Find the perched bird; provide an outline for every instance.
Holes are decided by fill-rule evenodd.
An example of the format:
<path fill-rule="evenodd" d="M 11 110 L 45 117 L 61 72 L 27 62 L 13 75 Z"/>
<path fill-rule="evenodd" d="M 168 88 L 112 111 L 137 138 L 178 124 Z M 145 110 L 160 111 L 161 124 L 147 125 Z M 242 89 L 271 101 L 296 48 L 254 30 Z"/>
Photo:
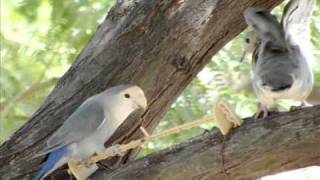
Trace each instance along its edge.
<path fill-rule="evenodd" d="M 47 141 L 46 147 L 42 153 L 39 153 L 42 155 L 50 153 L 46 162 L 35 180 L 42 179 L 63 165 L 72 160 L 80 161 L 96 153 L 99 154 L 105 150 L 104 144 L 111 136 L 120 125 L 134 111 L 141 108 L 144 109 L 147 107 L 147 101 L 143 91 L 140 87 L 129 85 L 119 85 L 106 90 L 89 98 L 80 105 L 63 124 Z"/>
<path fill-rule="evenodd" d="M 266 10 L 259 8 L 249 8 L 245 10 L 244 15 L 246 22 L 251 29 L 252 27 L 255 40 L 252 42 L 248 38 L 249 43 L 254 44 L 254 50 L 252 59 L 253 77 L 253 88 L 260 102 L 259 107 L 258 116 L 263 111 L 263 117 L 268 116 L 268 108 L 272 107 L 278 99 L 289 99 L 299 101 L 303 103 L 312 90 L 313 84 L 313 76 L 310 64 L 312 58 L 312 54 L 310 46 L 309 34 L 309 24 L 310 18 L 314 4 L 314 0 L 292 0 L 285 8 L 281 22 L 279 23 L 276 17 Z"/>

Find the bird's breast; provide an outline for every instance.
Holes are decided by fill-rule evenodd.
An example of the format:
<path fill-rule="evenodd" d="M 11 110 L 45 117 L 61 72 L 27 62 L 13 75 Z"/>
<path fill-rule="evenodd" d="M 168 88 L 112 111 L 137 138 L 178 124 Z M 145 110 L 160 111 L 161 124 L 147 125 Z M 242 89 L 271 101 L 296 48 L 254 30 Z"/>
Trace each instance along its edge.
<path fill-rule="evenodd" d="M 290 88 L 279 91 L 272 91 L 271 89 L 262 87 L 263 86 L 256 86 L 255 89 L 258 92 L 256 92 L 260 100 L 265 104 L 269 105 L 274 101 L 280 99 L 288 99 L 298 101 L 303 101 L 306 99 L 310 92 L 312 88 L 310 88 L 308 84 L 307 86 L 304 81 L 300 79 L 299 80 L 295 80 L 294 82 Z"/>

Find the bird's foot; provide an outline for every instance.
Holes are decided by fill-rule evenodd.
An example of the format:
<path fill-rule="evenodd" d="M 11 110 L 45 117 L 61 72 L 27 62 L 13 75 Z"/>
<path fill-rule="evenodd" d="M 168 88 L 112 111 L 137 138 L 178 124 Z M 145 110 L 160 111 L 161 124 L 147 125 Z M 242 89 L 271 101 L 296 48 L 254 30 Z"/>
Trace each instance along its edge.
<path fill-rule="evenodd" d="M 256 114 L 255 115 L 255 119 L 259 119 L 260 117 L 263 118 L 267 117 L 269 114 L 269 112 L 267 106 L 263 105 L 259 103 L 258 105 L 258 109 Z"/>
<path fill-rule="evenodd" d="M 304 108 L 307 107 L 311 107 L 312 105 L 306 102 L 302 102 L 300 106 L 291 106 L 289 110 L 290 112 L 293 111 L 299 110 Z"/>
<path fill-rule="evenodd" d="M 304 107 L 302 106 L 291 106 L 289 110 L 290 112 L 302 109 Z"/>
<path fill-rule="evenodd" d="M 82 180 L 86 179 L 94 172 L 99 168 L 94 164 L 89 165 L 91 166 L 87 166 L 80 163 L 82 162 L 76 161 L 69 161 L 68 164 L 69 169 L 68 172 L 74 176 L 77 180 Z"/>
<path fill-rule="evenodd" d="M 97 162 L 105 159 L 109 157 L 116 156 L 114 155 L 124 156 L 125 152 L 126 152 L 121 145 L 117 144 L 116 144 L 112 146 L 102 151 L 102 150 L 95 152 L 97 153 L 81 163 L 85 165 L 86 166 L 91 166 L 91 165 L 96 163 Z"/>

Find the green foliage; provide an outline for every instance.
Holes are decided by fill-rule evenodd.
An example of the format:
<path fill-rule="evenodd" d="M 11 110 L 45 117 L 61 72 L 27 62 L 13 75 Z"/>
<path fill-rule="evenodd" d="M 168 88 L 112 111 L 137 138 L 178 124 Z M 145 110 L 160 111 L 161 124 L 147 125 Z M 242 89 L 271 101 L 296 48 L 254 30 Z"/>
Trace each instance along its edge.
<path fill-rule="evenodd" d="M 97 27 L 113 4 L 115 0 L 77 0 L 73 1 L 53 0 L 6 0 L 1 2 L 1 70 L 0 83 L 1 87 L 0 108 L 0 143 L 4 140 L 25 122 L 42 103 L 54 85 L 54 79 L 61 77 L 68 68 L 84 46 L 87 44 Z M 45 84 L 38 90 L 32 90 L 40 84 Z"/>
<path fill-rule="evenodd" d="M 1 55 L 0 84 L 1 88 L 0 105 L 0 143 L 7 138 L 26 121 L 45 99 L 54 85 L 55 79 L 61 77 L 79 53 L 87 43 L 115 0 L 77 0 L 73 1 L 53 0 L 3 0 L 1 4 Z M 256 109 L 256 99 L 254 94 L 243 87 L 244 82 L 250 78 L 251 69 L 249 62 L 239 62 L 243 49 L 243 41 L 244 33 L 242 33 L 220 51 L 183 92 L 158 126 L 157 131 L 161 131 L 191 121 L 212 115 L 212 106 L 217 98 L 226 100 L 236 107 L 236 111 L 243 117 L 252 116 Z M 188 139 L 214 127 L 214 123 L 212 123 L 165 138 L 147 144 L 140 156 L 148 154 Z M 319 64 L 320 52 L 320 32 L 320 8 L 318 4 L 313 17 L 311 28 L 316 62 L 314 64 L 315 77 L 317 86 L 320 86 L 320 68 Z M 280 14 L 283 6 L 276 9 L 276 14 Z M 282 108 L 288 104 L 282 104 Z"/>

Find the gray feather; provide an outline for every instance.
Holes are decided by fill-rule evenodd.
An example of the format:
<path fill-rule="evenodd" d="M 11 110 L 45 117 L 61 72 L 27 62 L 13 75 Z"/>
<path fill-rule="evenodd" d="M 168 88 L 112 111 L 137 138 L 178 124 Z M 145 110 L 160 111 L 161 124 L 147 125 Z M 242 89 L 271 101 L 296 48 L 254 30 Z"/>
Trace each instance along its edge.
<path fill-rule="evenodd" d="M 264 41 L 268 41 L 273 47 L 277 47 L 277 49 L 283 49 L 287 46 L 286 45 L 284 38 L 284 32 L 281 26 L 276 17 L 266 10 L 258 8 L 248 8 L 244 13 L 245 18 L 247 23 L 255 32 L 260 39 Z"/>
<path fill-rule="evenodd" d="M 73 142 L 79 141 L 86 137 L 92 133 L 101 125 L 105 118 L 104 115 L 104 110 L 101 104 L 97 100 L 92 97 L 88 99 L 79 107 L 76 110 L 64 123 L 47 141 L 47 146 L 41 154 L 45 154 L 53 151 L 65 145 L 69 144 Z"/>
<path fill-rule="evenodd" d="M 309 42 L 310 30 L 309 26 L 312 13 L 314 5 L 315 5 L 315 0 L 291 0 L 285 7 L 281 22 L 282 27 L 286 30 L 285 33 L 285 37 L 289 44 L 293 45 L 297 45 L 301 44 L 301 41 L 304 41 Z"/>

